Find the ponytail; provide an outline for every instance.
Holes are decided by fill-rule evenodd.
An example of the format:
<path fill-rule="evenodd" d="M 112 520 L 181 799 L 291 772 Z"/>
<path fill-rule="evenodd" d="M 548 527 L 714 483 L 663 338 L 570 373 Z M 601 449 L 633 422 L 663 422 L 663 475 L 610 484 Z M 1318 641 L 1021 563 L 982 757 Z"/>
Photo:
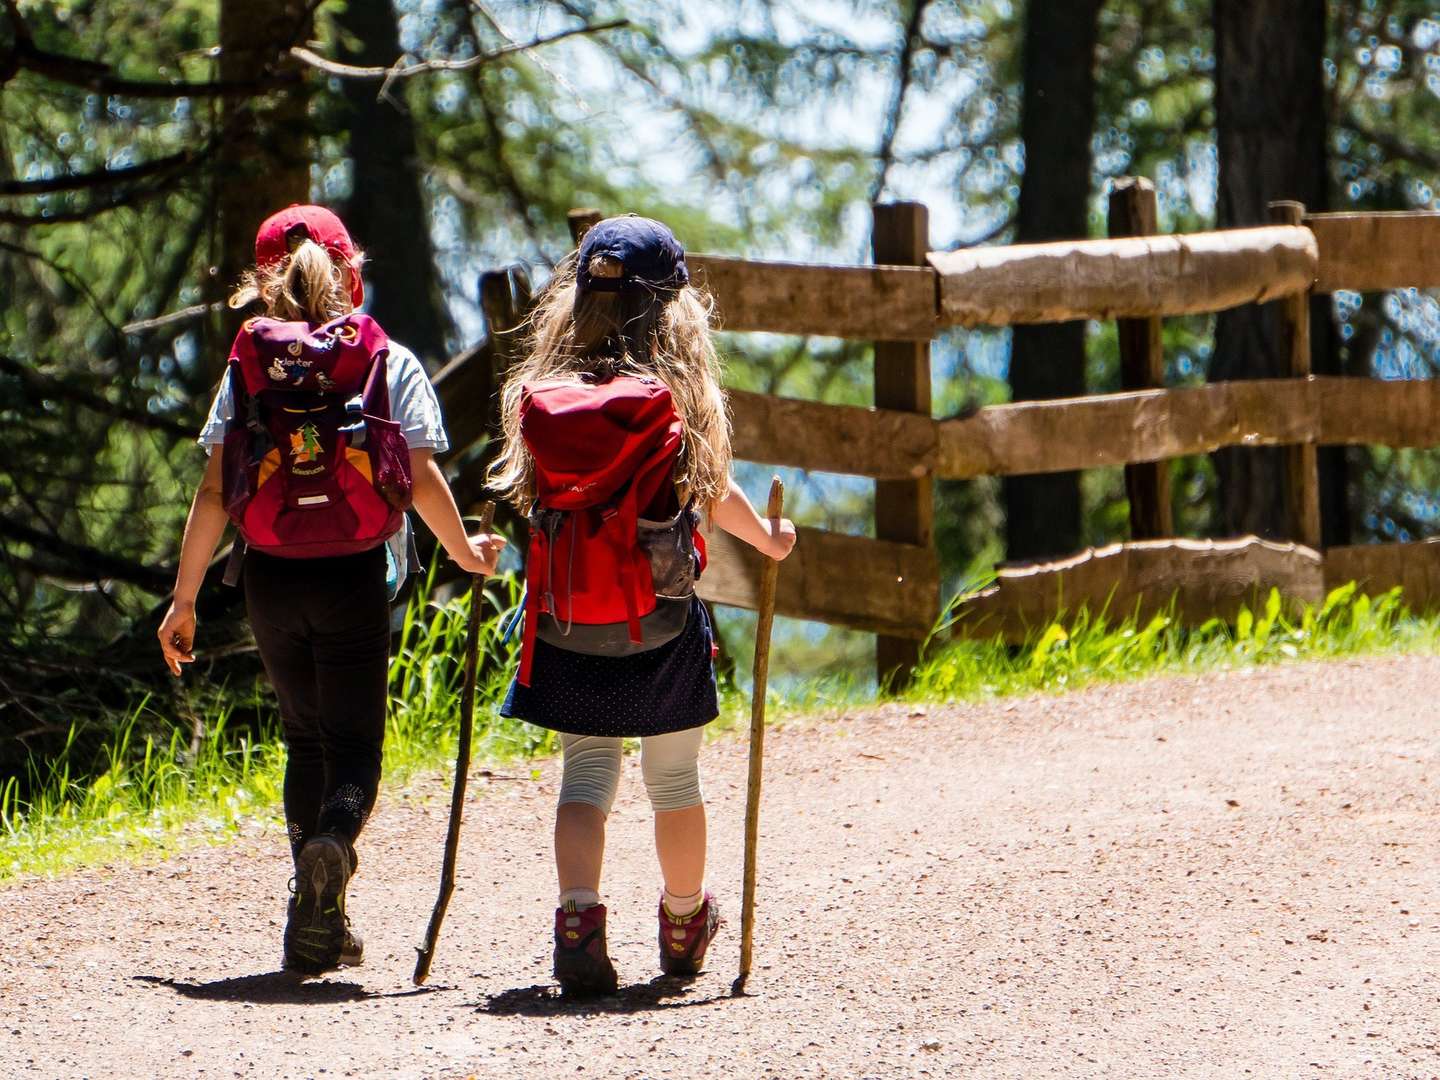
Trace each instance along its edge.
<path fill-rule="evenodd" d="M 336 262 L 326 248 L 306 238 L 280 263 L 247 271 L 229 302 L 231 308 L 241 308 L 259 300 L 264 306 L 266 315 L 289 321 L 303 321 L 313 324 L 326 322 L 353 310 L 343 273 L 343 264 Z"/>

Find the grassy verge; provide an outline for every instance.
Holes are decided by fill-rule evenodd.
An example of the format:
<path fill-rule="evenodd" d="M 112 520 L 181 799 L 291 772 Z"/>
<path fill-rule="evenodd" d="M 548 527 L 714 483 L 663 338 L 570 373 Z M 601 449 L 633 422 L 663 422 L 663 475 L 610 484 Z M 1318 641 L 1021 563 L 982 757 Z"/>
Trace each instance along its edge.
<path fill-rule="evenodd" d="M 21 785 L 15 777 L 0 786 L 0 881 L 22 874 L 50 874 L 77 866 L 103 864 L 196 843 L 217 842 L 268 828 L 279 829 L 284 754 L 273 705 L 263 691 L 252 688 L 265 718 L 257 731 L 231 731 L 230 718 L 237 702 L 234 690 L 191 688 L 191 705 L 207 721 L 204 736 L 193 749 L 188 735 L 177 730 L 164 739 L 143 732 L 156 726 L 147 700 L 137 701 L 99 763 L 77 762 L 69 751 L 30 765 L 29 800 L 20 800 Z M 428 580 L 406 609 L 389 675 L 392 704 L 387 721 L 385 760 L 387 788 L 452 762 L 463 674 L 463 650 L 470 596 L 436 603 Z M 495 707 L 504 692 L 513 644 L 501 642 L 505 614 L 494 614 L 481 622 L 482 659 L 475 718 L 476 760 L 527 757 L 550 749 L 550 737 L 538 728 L 499 717 Z M 487 612 L 509 611 L 516 598 L 502 580 L 488 593 Z"/>
<path fill-rule="evenodd" d="M 233 732 L 226 726 L 232 702 L 217 692 L 201 713 L 212 719 L 195 753 L 178 732 L 163 743 L 142 734 L 147 705 L 139 702 L 98 767 L 78 776 L 68 753 L 32 767 L 31 800 L 22 803 L 16 780 L 0 787 L 0 881 L 22 874 L 48 873 L 168 851 L 181 844 L 224 840 L 278 825 L 283 751 L 273 723 L 258 735 Z M 1405 609 L 1398 590 L 1372 599 L 1347 586 L 1291 618 L 1274 592 L 1257 611 L 1243 610 L 1233 626 L 1215 620 L 1188 630 L 1163 613 L 1142 624 L 1081 615 L 1042 628 L 1022 647 L 981 640 L 956 641 L 933 651 L 904 697 L 913 701 L 950 701 L 1059 690 L 1162 673 L 1211 671 L 1269 663 L 1385 652 L 1440 651 L 1440 617 L 1415 617 Z M 442 604 L 431 601 L 427 586 L 407 609 L 389 679 L 393 700 L 386 742 L 386 787 L 393 788 L 422 772 L 448 770 L 453 754 L 468 595 Z M 503 615 L 483 622 L 483 676 L 476 711 L 476 760 L 524 758 L 553 750 L 553 737 L 531 726 L 500 719 L 495 710 L 508 678 L 515 645 L 502 642 Z M 807 683 L 773 702 L 772 718 L 860 705 L 872 698 L 843 673 Z M 735 725 L 748 709 L 743 695 L 729 689 L 722 704 L 722 727 Z M 512 609 L 516 598 L 502 582 L 490 598 L 489 611 Z"/>
<path fill-rule="evenodd" d="M 1214 618 L 1197 627 L 1184 627 L 1169 613 L 1160 613 L 1141 625 L 1132 619 L 1112 621 L 1082 613 L 1040 629 L 1022 646 L 1008 647 L 996 641 L 962 640 L 944 645 L 921 666 L 905 698 L 924 701 L 959 700 L 1073 689 L 1089 684 L 1142 678 L 1158 674 L 1216 671 L 1274 663 L 1389 652 L 1440 652 L 1440 616 L 1416 616 L 1405 607 L 1399 588 L 1374 598 L 1363 594 L 1351 583 L 1333 590 L 1322 603 L 1288 616 L 1279 594 L 1272 590 L 1262 607 L 1240 610 L 1233 626 Z"/>

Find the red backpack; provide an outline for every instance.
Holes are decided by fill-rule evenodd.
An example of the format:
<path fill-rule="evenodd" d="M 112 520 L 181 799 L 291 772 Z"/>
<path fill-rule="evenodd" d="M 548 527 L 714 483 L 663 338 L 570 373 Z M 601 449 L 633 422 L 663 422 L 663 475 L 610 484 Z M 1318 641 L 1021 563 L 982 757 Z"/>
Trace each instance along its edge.
<path fill-rule="evenodd" d="M 668 388 L 655 379 L 622 376 L 605 381 L 549 380 L 522 387 L 519 429 L 535 463 L 536 503 L 530 514 L 530 543 L 526 566 L 525 627 L 518 682 L 529 686 L 535 638 L 572 651 L 596 655 L 623 656 L 655 648 L 675 638 L 686 627 L 695 583 L 704 565 L 704 543 L 696 530 L 698 515 L 690 506 L 679 507 L 673 479 L 684 431 Z"/>
<path fill-rule="evenodd" d="M 228 361 L 234 413 L 225 435 L 222 460 L 224 505 L 247 547 L 275 555 L 304 558 L 346 554 L 375 548 L 398 530 L 411 500 L 412 483 L 408 448 L 399 424 L 391 420 L 386 375 L 387 338 L 377 322 L 358 312 L 318 326 L 259 317 L 246 322 L 236 338 Z"/>

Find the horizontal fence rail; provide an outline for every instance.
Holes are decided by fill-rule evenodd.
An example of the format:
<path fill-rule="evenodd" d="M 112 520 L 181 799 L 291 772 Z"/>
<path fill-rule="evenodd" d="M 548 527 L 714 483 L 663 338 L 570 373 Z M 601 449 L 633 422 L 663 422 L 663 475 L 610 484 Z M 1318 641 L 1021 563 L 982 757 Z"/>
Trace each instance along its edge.
<path fill-rule="evenodd" d="M 965 597 L 956 605 L 957 616 L 947 632 L 954 636 L 997 638 L 1019 643 L 1059 615 L 1104 614 L 1111 622 L 1134 615 L 1143 620 L 1172 609 L 1178 620 L 1193 624 L 1213 617 L 1232 621 L 1242 605 L 1254 608 L 1273 587 L 1291 604 L 1319 602 L 1330 590 L 1352 582 L 1371 595 L 1402 587 L 1407 604 L 1418 610 L 1440 608 L 1440 539 L 1401 543 L 1334 546 L 1321 553 L 1298 544 L 1246 538 L 1219 541 L 1176 539 L 1122 543 L 1085 551 L 1064 559 L 997 569 L 995 584 Z"/>
<path fill-rule="evenodd" d="M 1213 312 L 1306 291 L 1314 280 L 1319 258 L 1314 234 L 1302 227 L 1271 226 L 1171 236 L 1147 236 L 1058 242 L 931 253 L 929 262 L 939 273 L 940 320 L 943 324 L 965 326 L 1063 322 L 1084 319 L 1132 318 Z"/>
<path fill-rule="evenodd" d="M 923 639 L 933 627 L 939 590 L 938 560 L 933 548 L 851 536 L 801 526 L 795 548 L 778 580 L 776 610 L 780 614 L 845 625 L 856 629 L 910 639 Z M 701 598 L 711 602 L 752 609 L 757 605 L 762 555 L 718 528 L 705 532 L 709 562 L 697 588 Z"/>
<path fill-rule="evenodd" d="M 732 447 L 736 457 L 761 463 L 883 479 L 917 478 L 933 474 L 938 458 L 938 424 L 930 418 L 917 413 L 824 403 L 734 390 L 728 392 L 732 422 Z"/>
<path fill-rule="evenodd" d="M 930 268 L 790 263 L 698 254 L 689 258 L 696 280 L 714 293 L 725 329 L 880 340 L 928 340 L 946 326 L 997 326 L 1090 319 L 1102 320 L 1208 313 L 1300 293 L 1440 287 L 1440 211 L 1359 214 L 1311 214 L 1300 224 L 1182 234 L 1095 239 L 929 253 Z"/>
<path fill-rule="evenodd" d="M 936 421 L 917 414 L 821 403 L 736 391 L 730 393 L 736 455 L 768 464 L 878 478 L 927 475 L 956 480 L 992 475 L 1022 475 L 1157 461 L 1209 452 L 1225 446 L 1296 445 L 1379 445 L 1398 449 L 1440 446 L 1440 382 L 1432 380 L 1382 380 L 1359 377 L 1316 376 L 1303 379 L 1252 380 L 982 407 L 968 417 Z"/>
<path fill-rule="evenodd" d="M 1333 588 L 1354 580 L 1366 592 L 1374 594 L 1401 586 L 1407 603 L 1417 609 L 1433 609 L 1440 606 L 1440 539 L 1422 541 L 1330 547 L 1324 554 L 1326 588 Z"/>
<path fill-rule="evenodd" d="M 1160 612 L 1173 610 L 1180 620 L 1193 624 L 1210 618 L 1233 619 L 1242 605 L 1254 606 L 1272 588 L 1277 588 L 1291 602 L 1316 603 L 1324 597 L 1326 578 L 1322 556 L 1307 547 L 1247 537 L 1233 540 L 1172 539 L 1128 542 L 1085 551 L 1065 559 L 998 570 L 996 585 L 964 599 L 951 632 L 957 636 L 998 637 L 1017 643 L 1058 616 L 1086 611 L 1092 616 L 1104 615 L 1112 624 L 1133 615 L 1145 621 Z"/>
<path fill-rule="evenodd" d="M 1330 213 L 1305 215 L 1303 222 L 1315 235 L 1320 256 L 1314 292 L 1329 293 L 1341 290 L 1368 292 L 1408 288 L 1440 288 L 1440 211 L 1379 213 Z"/>
<path fill-rule="evenodd" d="M 686 256 L 693 281 L 709 290 L 716 299 L 722 327 L 730 331 L 753 331 L 863 339 L 930 341 L 938 332 L 935 273 L 927 268 L 895 266 L 838 266 L 750 260 L 703 254 Z"/>

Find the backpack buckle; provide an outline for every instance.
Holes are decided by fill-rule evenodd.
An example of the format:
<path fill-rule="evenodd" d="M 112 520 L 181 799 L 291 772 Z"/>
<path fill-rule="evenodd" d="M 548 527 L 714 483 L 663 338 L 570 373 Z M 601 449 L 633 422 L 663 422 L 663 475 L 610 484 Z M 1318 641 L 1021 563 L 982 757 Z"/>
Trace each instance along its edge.
<path fill-rule="evenodd" d="M 365 445 L 367 432 L 364 416 L 363 395 L 357 394 L 346 401 L 344 408 L 345 419 L 349 421 L 338 428 L 340 433 L 346 436 L 349 445 L 358 449 Z"/>

